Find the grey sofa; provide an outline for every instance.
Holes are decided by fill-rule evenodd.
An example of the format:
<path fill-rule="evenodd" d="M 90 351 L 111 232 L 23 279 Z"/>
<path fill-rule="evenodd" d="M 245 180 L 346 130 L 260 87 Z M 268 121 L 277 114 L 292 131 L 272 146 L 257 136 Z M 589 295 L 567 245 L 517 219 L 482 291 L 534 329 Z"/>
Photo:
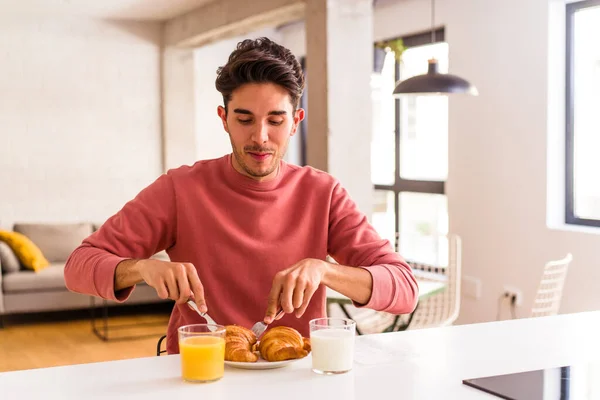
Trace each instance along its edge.
<path fill-rule="evenodd" d="M 92 223 L 42 224 L 18 223 L 14 225 L 13 230 L 26 236 L 38 246 L 51 265 L 38 273 L 23 268 L 10 248 L 6 243 L 0 241 L 0 328 L 2 324 L 2 317 L 11 314 L 80 309 L 89 308 L 91 303 L 91 297 L 69 291 L 65 285 L 63 273 L 66 260 L 71 253 L 83 240 L 93 232 L 95 227 Z M 159 298 L 154 289 L 144 284 L 139 284 L 131 296 L 124 304 L 140 304 L 166 301 Z M 168 260 L 166 253 L 162 252 L 153 257 Z M 108 306 L 115 306 L 120 304 L 109 300 Z M 100 301 L 95 301 L 98 306 Z"/>

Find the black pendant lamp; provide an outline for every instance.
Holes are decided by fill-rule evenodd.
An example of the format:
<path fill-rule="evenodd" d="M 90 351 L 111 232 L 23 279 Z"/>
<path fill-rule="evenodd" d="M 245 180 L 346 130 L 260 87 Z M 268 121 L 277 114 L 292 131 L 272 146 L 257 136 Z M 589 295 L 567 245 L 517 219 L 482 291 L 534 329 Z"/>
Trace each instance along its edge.
<path fill-rule="evenodd" d="M 437 59 L 433 58 L 428 61 L 428 72 L 423 75 L 418 75 L 397 83 L 393 94 L 397 97 L 405 95 L 415 95 L 461 93 L 463 94 L 478 95 L 476 87 L 464 79 L 455 75 L 438 73 L 438 63 Z M 434 26 L 435 8 L 435 0 L 431 0 L 431 14 L 432 26 L 431 43 L 435 43 L 435 30 Z"/>

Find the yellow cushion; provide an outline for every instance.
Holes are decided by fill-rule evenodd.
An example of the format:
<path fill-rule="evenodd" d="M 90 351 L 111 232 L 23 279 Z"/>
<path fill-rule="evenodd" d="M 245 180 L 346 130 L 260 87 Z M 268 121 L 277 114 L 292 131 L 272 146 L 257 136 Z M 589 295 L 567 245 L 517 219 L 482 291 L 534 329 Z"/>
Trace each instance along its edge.
<path fill-rule="evenodd" d="M 0 230 L 0 240 L 4 241 L 13 251 L 21 263 L 26 268 L 31 269 L 38 273 L 49 265 L 49 261 L 44 256 L 40 249 L 32 241 L 22 234 L 16 232 Z"/>

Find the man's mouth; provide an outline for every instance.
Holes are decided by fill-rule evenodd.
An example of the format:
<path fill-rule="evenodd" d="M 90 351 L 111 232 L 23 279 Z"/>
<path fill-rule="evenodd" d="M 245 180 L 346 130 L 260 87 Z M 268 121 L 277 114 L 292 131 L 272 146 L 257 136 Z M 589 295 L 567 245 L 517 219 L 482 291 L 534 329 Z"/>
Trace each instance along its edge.
<path fill-rule="evenodd" d="M 271 153 L 270 153 L 251 152 L 249 152 L 249 153 L 254 160 L 259 161 L 265 161 L 270 155 L 271 157 Z"/>

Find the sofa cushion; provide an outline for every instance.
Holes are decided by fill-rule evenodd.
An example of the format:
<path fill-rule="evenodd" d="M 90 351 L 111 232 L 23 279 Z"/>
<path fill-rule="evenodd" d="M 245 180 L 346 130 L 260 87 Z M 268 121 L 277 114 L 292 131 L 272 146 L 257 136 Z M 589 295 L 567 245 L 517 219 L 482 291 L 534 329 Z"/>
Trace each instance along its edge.
<path fill-rule="evenodd" d="M 38 273 L 27 270 L 23 270 L 19 272 L 4 274 L 2 283 L 3 289 L 6 293 L 32 291 L 57 290 L 67 290 L 64 279 L 64 263 L 54 263 Z"/>
<path fill-rule="evenodd" d="M 44 256 L 42 252 L 36 244 L 26 236 L 18 232 L 0 230 L 0 240 L 6 242 L 12 250 L 19 260 L 21 265 L 31 270 L 38 272 L 45 268 L 50 264 Z"/>
<path fill-rule="evenodd" d="M 37 245 L 45 256 L 51 263 L 62 262 L 64 263 L 75 248 L 77 248 L 85 238 L 92 234 L 93 229 L 92 224 L 88 223 L 58 224 L 42 224 L 20 223 L 14 225 L 14 230 L 21 233 L 26 236 Z"/>
<path fill-rule="evenodd" d="M 4 273 L 16 272 L 20 270 L 20 263 L 17 257 L 8 244 L 0 240 L 0 260 L 1 272 Z"/>

